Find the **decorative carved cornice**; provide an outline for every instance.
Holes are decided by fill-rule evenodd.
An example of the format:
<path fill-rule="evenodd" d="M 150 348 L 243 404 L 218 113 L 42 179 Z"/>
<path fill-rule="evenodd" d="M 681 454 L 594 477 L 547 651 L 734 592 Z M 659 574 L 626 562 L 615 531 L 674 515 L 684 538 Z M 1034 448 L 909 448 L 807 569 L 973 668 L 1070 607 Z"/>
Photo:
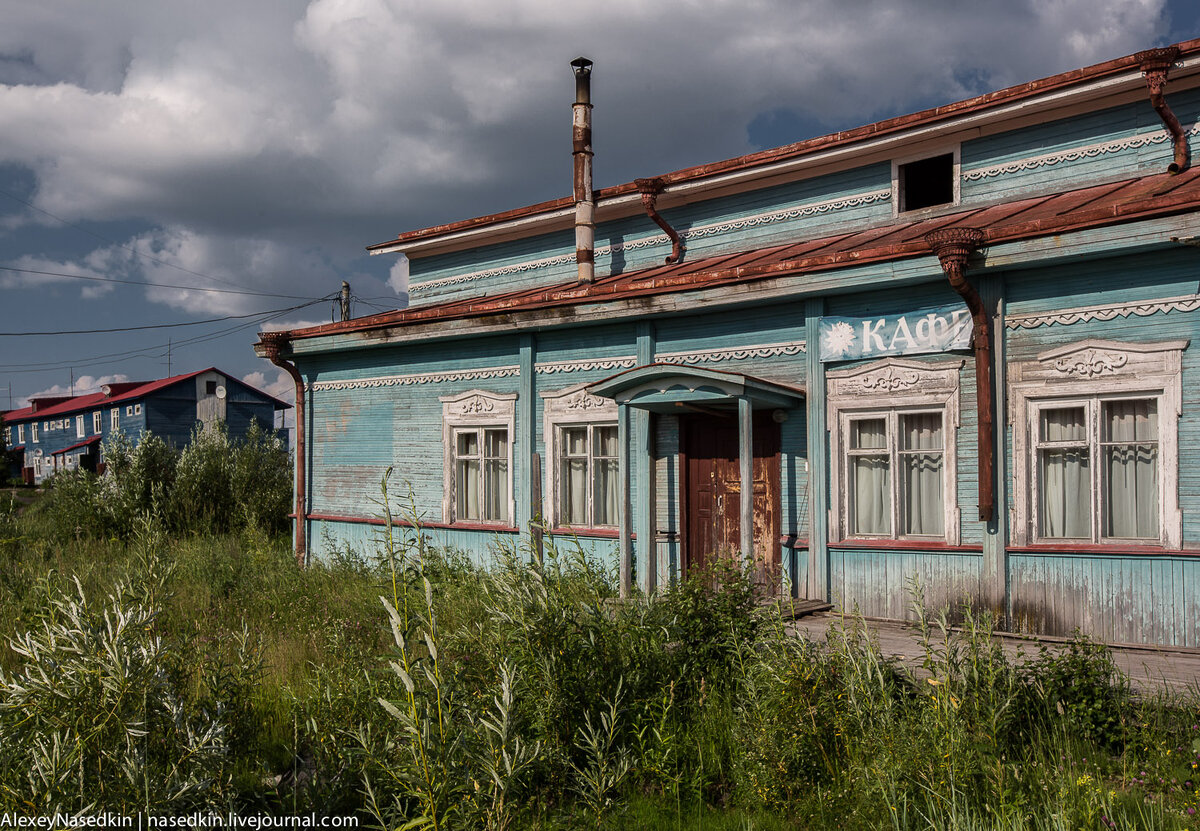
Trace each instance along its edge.
<path fill-rule="evenodd" d="M 1200 297 L 1194 296 L 1175 297 L 1120 304 L 1109 304 L 1074 308 L 1042 313 L 1012 314 L 1005 317 L 1005 327 L 1011 329 L 1031 329 L 1052 325 L 1068 325 L 1095 320 L 1107 321 L 1132 315 L 1145 317 L 1155 314 L 1176 311 L 1188 312 L 1200 309 Z"/>
<path fill-rule="evenodd" d="M 468 415 L 490 413 L 495 412 L 495 406 L 494 402 L 480 395 L 476 395 L 461 402 L 457 402 L 449 405 L 449 410 L 457 414 Z"/>
<path fill-rule="evenodd" d="M 579 371 L 601 370 L 606 371 L 636 367 L 637 361 L 632 355 L 605 359 L 577 359 L 564 361 L 541 363 L 535 364 L 535 371 L 540 374 L 569 373 Z"/>
<path fill-rule="evenodd" d="M 1107 374 L 1115 374 L 1117 370 L 1126 365 L 1129 357 L 1124 353 L 1087 349 L 1082 352 L 1062 357 L 1054 361 L 1054 369 L 1063 374 L 1083 378 L 1091 378 Z"/>
<path fill-rule="evenodd" d="M 655 357 L 660 362 L 691 364 L 710 362 L 718 362 L 729 359 L 740 360 L 802 354 L 806 352 L 806 341 L 794 341 L 780 343 L 716 349 L 661 353 Z"/>
<path fill-rule="evenodd" d="M 308 385 L 309 389 L 316 391 L 365 389 L 470 380 L 476 380 L 520 375 L 518 366 L 499 367 L 431 373 L 424 373 L 332 381 L 319 381 Z"/>

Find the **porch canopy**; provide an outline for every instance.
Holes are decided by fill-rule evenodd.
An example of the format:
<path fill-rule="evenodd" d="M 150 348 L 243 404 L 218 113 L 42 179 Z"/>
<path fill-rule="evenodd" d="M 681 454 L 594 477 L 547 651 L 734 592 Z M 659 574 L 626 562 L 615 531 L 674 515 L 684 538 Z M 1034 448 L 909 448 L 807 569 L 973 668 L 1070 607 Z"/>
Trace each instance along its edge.
<path fill-rule="evenodd" d="M 725 410 L 736 411 L 738 420 L 740 491 L 739 538 L 741 551 L 749 566 L 753 566 L 753 410 L 758 409 L 788 409 L 804 406 L 805 389 L 745 374 L 670 363 L 653 363 L 630 369 L 589 385 L 588 390 L 592 395 L 613 400 L 618 404 L 619 462 L 620 476 L 619 515 L 622 582 L 622 590 L 630 589 L 629 573 L 632 561 L 632 548 L 629 470 L 629 409 L 665 414 L 718 412 Z M 654 573 L 652 545 L 644 545 L 647 571 Z M 645 504 L 640 513 L 647 517 L 653 517 L 654 505 Z"/>

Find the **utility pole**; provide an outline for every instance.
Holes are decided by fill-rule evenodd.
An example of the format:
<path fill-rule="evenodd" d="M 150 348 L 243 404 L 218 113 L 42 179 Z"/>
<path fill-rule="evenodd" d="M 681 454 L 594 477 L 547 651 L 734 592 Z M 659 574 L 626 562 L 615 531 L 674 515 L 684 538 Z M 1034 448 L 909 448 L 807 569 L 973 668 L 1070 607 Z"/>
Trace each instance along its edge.
<path fill-rule="evenodd" d="M 73 374 L 73 366 L 70 370 L 70 396 L 72 397 L 74 396 L 73 387 L 74 383 Z"/>
<path fill-rule="evenodd" d="M 168 340 L 167 356 L 168 368 L 167 377 L 171 377 L 172 374 L 171 369 L 171 349 L 172 343 L 170 337 Z"/>
<path fill-rule="evenodd" d="M 341 321 L 346 321 L 350 320 L 350 287 L 348 282 L 342 281 L 341 295 L 340 298 Z"/>

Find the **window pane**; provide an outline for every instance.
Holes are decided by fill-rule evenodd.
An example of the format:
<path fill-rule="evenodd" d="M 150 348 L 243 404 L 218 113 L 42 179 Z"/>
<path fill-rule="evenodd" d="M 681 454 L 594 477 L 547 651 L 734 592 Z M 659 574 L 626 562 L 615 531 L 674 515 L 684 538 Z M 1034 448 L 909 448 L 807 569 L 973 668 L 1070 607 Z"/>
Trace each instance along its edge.
<path fill-rule="evenodd" d="M 594 494 L 594 525 L 616 525 L 618 521 L 618 464 L 616 459 L 599 459 L 594 462 L 595 489 Z M 615 428 L 610 428 L 615 436 Z"/>
<path fill-rule="evenodd" d="M 616 425 L 610 426 L 598 426 L 594 428 L 594 452 L 596 456 L 617 458 L 618 454 L 618 430 Z"/>
<path fill-rule="evenodd" d="M 587 489 L 587 462 L 583 459 L 563 459 L 561 465 L 561 483 L 562 493 L 560 522 L 573 525 L 582 525 L 587 523 L 586 509 Z"/>
<path fill-rule="evenodd" d="M 1085 409 L 1081 407 L 1050 409 L 1041 411 L 1041 440 L 1048 442 L 1086 442 L 1086 432 Z"/>
<path fill-rule="evenodd" d="M 1104 494 L 1105 504 L 1104 537 L 1154 539 L 1159 537 L 1158 435 L 1156 402 L 1151 400 L 1104 402 L 1104 421 L 1106 442 L 1104 463 L 1105 485 Z"/>
<path fill-rule="evenodd" d="M 487 430 L 485 433 L 485 455 L 490 458 L 500 458 L 507 459 L 507 430 Z"/>
<path fill-rule="evenodd" d="M 484 519 L 491 521 L 508 521 L 508 466 L 506 456 L 500 459 L 486 459 L 485 464 L 485 471 L 484 494 L 485 500 Z"/>
<path fill-rule="evenodd" d="M 856 420 L 851 423 L 851 449 L 882 449 L 887 447 L 885 419 L 869 419 L 867 420 Z"/>
<path fill-rule="evenodd" d="M 456 474 L 455 483 L 456 505 L 455 518 L 461 520 L 476 520 L 480 519 L 479 504 L 480 464 L 478 460 L 470 460 L 458 459 L 456 463 Z"/>
<path fill-rule="evenodd" d="M 905 534 L 942 536 L 944 532 L 942 435 L 941 413 L 901 415 L 902 445 L 905 451 L 919 450 L 936 452 L 902 452 L 903 478 L 903 522 Z"/>
<path fill-rule="evenodd" d="M 852 491 L 850 497 L 851 516 L 850 521 L 851 532 L 855 534 L 890 534 L 890 485 L 889 464 L 886 456 L 851 456 L 850 484 Z"/>
<path fill-rule="evenodd" d="M 1091 538 L 1091 481 L 1088 448 L 1039 451 L 1040 465 L 1041 535 L 1045 537 L 1074 538 Z"/>
<path fill-rule="evenodd" d="M 457 433 L 456 442 L 456 454 L 461 457 L 475 457 L 479 456 L 478 435 L 475 431 L 469 432 L 461 432 Z"/>
<path fill-rule="evenodd" d="M 578 457 L 586 455 L 587 449 L 587 431 L 586 427 L 576 427 L 562 429 L 562 450 L 565 455 Z"/>

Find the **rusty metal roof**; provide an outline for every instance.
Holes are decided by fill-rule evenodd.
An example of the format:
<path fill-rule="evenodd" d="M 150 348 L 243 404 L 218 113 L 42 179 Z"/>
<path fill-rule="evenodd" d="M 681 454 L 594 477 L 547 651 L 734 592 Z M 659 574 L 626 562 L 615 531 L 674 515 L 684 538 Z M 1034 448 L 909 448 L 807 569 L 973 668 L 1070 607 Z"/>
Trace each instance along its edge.
<path fill-rule="evenodd" d="M 352 320 L 290 331 L 291 338 L 305 338 L 364 331 L 428 321 L 459 319 L 672 293 L 791 274 L 820 272 L 857 264 L 893 261 L 931 254 L 923 236 L 931 231 L 954 226 L 980 228 L 984 233 L 984 246 L 1200 210 L 1200 170 L 1193 168 L 1179 174 L 1155 174 L 1058 193 L 1030 197 L 987 206 L 765 248 L 698 259 L 597 278 L 592 284 L 579 284 L 575 280 L 485 297 L 475 297 L 393 311 Z"/>

